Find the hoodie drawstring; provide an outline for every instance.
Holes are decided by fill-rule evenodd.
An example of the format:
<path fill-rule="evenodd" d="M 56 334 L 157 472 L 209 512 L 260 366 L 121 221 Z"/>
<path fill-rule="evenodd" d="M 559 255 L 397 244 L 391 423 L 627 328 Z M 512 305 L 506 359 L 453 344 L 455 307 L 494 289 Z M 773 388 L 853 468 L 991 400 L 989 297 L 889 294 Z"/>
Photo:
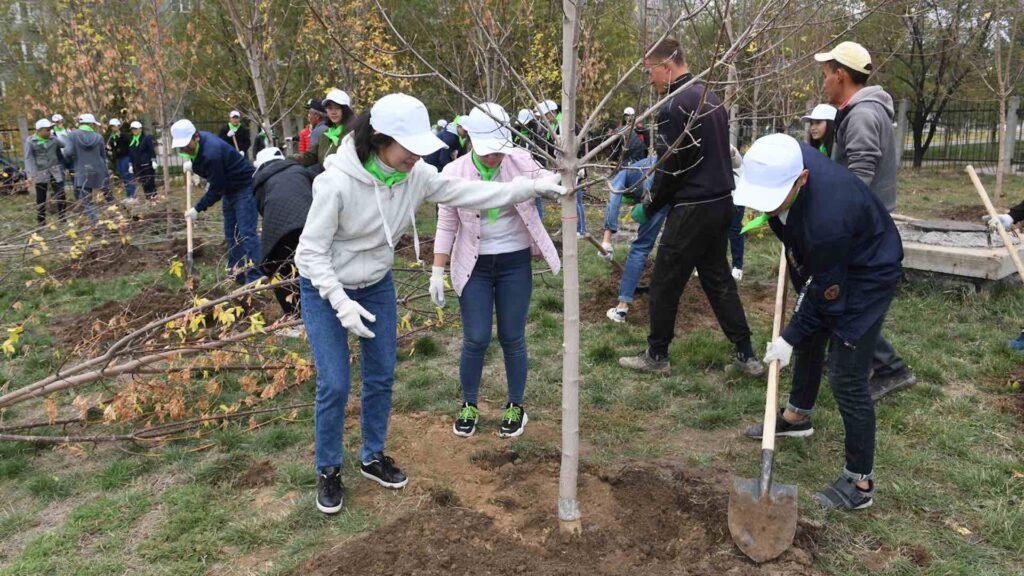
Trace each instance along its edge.
<path fill-rule="evenodd" d="M 382 223 L 388 245 L 394 250 L 395 247 L 393 238 L 393 234 L 384 212 L 378 184 L 375 178 L 374 182 L 375 200 Z M 417 263 L 422 263 L 420 248 L 420 243 L 417 230 L 414 210 L 410 210 L 410 219 L 412 224 L 414 241 L 414 248 Z"/>

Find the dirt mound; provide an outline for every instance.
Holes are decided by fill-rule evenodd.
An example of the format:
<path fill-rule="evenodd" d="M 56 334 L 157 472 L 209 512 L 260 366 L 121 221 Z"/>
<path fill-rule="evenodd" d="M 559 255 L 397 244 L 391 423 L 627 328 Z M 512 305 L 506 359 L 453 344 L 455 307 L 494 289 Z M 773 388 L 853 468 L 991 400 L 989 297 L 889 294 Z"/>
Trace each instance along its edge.
<path fill-rule="evenodd" d="M 168 268 L 173 260 L 184 260 L 186 252 L 185 240 L 176 240 L 169 243 L 163 243 L 140 247 L 133 244 L 110 244 L 106 246 L 95 246 L 85 253 L 81 257 L 54 271 L 53 276 L 59 280 L 78 278 L 108 279 L 145 270 L 162 269 Z M 204 252 L 202 247 L 195 247 L 194 252 L 194 259 L 199 260 Z"/>
<path fill-rule="evenodd" d="M 936 214 L 937 219 L 944 219 L 979 223 L 981 219 L 986 213 L 984 207 L 979 205 L 955 205 L 943 209 Z"/>
<path fill-rule="evenodd" d="M 109 343 L 134 329 L 140 328 L 154 320 L 165 317 L 189 307 L 189 297 L 162 287 L 149 287 L 130 299 L 108 301 L 85 313 L 58 317 L 50 322 L 50 330 L 63 349 L 75 348 L 84 351 L 92 348 L 101 343 Z"/>
<path fill-rule="evenodd" d="M 677 333 L 686 333 L 702 327 L 718 329 L 718 323 L 697 277 L 691 277 L 681 299 L 676 323 Z M 610 275 L 595 280 L 589 283 L 590 288 L 581 301 L 581 318 L 588 322 L 607 322 L 606 311 L 617 304 L 621 273 L 613 269 Z M 747 315 L 760 314 L 771 317 L 774 310 L 774 286 L 747 281 L 738 284 L 740 298 Z M 639 289 L 627 315 L 627 323 L 645 326 L 649 325 L 649 295 L 643 288 L 649 286 L 651 274 L 651 266 L 647 266 L 640 279 Z"/>
<path fill-rule="evenodd" d="M 265 487 L 275 485 L 276 471 L 269 458 L 264 460 L 254 461 L 239 478 L 234 481 L 233 488 L 248 489 Z"/>
<path fill-rule="evenodd" d="M 726 526 L 727 494 L 713 479 L 663 463 L 633 463 L 604 470 L 583 466 L 579 476 L 579 498 L 583 516 L 583 533 L 574 537 L 561 534 L 555 514 L 558 486 L 558 452 L 545 446 L 557 439 L 557 431 L 531 422 L 531 442 L 512 446 L 486 434 L 467 442 L 452 436 L 449 422 L 408 427 L 393 421 L 403 438 L 395 442 L 399 463 L 406 463 L 413 482 L 398 497 L 392 522 L 358 539 L 348 539 L 297 569 L 296 574 L 343 576 L 350 574 L 427 575 L 455 573 L 557 575 L 750 575 L 784 574 L 796 576 L 819 575 L 813 567 L 814 536 L 800 528 L 795 545 L 776 561 L 757 566 L 733 545 Z M 350 501 L 377 508 L 390 497 L 360 483 L 351 487 Z"/>

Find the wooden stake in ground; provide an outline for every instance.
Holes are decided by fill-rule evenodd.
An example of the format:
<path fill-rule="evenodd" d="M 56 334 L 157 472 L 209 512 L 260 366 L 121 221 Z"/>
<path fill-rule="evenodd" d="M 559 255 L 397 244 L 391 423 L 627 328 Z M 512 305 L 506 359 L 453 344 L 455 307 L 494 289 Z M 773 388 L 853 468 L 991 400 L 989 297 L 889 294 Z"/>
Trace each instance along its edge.
<path fill-rule="evenodd" d="M 968 165 L 965 169 L 969 176 L 984 204 L 991 220 L 995 226 L 1017 270 L 1022 282 L 1024 282 L 1024 266 L 1018 253 L 1018 248 L 1013 244 L 1009 235 L 998 216 L 999 216 L 972 165 Z"/>

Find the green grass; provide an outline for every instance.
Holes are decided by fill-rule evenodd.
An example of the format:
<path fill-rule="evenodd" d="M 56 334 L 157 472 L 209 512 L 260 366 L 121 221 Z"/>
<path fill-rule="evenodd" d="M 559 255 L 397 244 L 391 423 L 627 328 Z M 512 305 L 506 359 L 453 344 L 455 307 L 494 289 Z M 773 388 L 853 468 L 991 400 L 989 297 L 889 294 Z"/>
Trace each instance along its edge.
<path fill-rule="evenodd" d="M 873 572 L 889 575 L 1000 575 L 1024 573 L 1024 444 L 1021 418 L 1008 408 L 1021 394 L 1007 385 L 1007 373 L 1020 369 L 1022 358 L 1004 347 L 1024 315 L 1024 295 L 1018 288 L 973 294 L 913 282 L 901 288 L 886 325 L 886 334 L 922 381 L 917 387 L 878 406 L 877 501 L 873 509 L 859 514 L 821 513 L 812 507 L 808 496 L 835 477 L 842 465 L 843 427 L 826 382 L 819 398 L 814 438 L 778 444 L 776 472 L 778 481 L 800 486 L 802 515 L 827 525 L 818 535 L 817 566 L 823 573 L 850 576 Z M 261 416 L 254 431 L 247 421 L 153 446 L 83 447 L 83 452 L 0 442 L 0 541 L 13 543 L 6 556 L 0 553 L 0 574 L 201 574 L 250 554 L 266 554 L 274 565 L 260 574 L 289 574 L 318 552 L 351 535 L 374 530 L 387 520 L 377 505 L 355 500 L 340 516 L 328 518 L 313 509 L 312 409 L 299 410 L 293 421 Z M 674 459 L 696 470 L 723 470 L 750 477 L 757 473 L 756 450 L 709 452 L 676 440 L 690 434 L 729 435 L 758 420 L 763 409 L 763 382 L 726 373 L 731 347 L 717 329 L 697 328 L 678 335 L 670 350 L 672 377 L 647 377 L 620 370 L 617 358 L 638 352 L 646 343 L 646 326 L 583 323 L 581 342 L 581 433 L 589 464 L 611 464 L 630 459 Z M 41 290 L 0 290 L 3 328 L 25 321 L 24 349 L 0 367 L 0 386 L 17 387 L 45 375 L 62 361 L 46 325 L 55 317 L 84 312 L 109 300 L 130 298 L 152 284 L 181 285 L 161 270 L 106 280 L 82 280 Z M 458 364 L 461 324 L 447 321 L 445 327 L 406 343 L 397 367 L 393 407 L 396 414 L 452 415 L 459 397 Z M 528 317 L 529 375 L 527 394 L 531 420 L 556 428 L 559 419 L 563 312 L 561 278 L 537 278 Z M 964 174 L 901 171 L 900 213 L 934 218 L 951 209 L 979 203 Z M 748 244 L 745 282 L 772 285 L 779 248 L 767 235 L 754 236 Z M 495 337 L 487 356 L 482 397 L 503 402 L 505 391 L 502 355 Z M 609 269 L 585 244 L 581 248 L 581 301 L 592 299 L 593 282 Z M 902 554 L 879 572 L 866 564 L 867 551 L 912 549 L 926 551 L 931 562 L 919 567 Z M 5 227 L 32 222 L 28 199 L 15 196 L 0 205 Z M 557 455 L 558 445 L 541 441 L 528 433 L 510 445 L 525 458 Z M 345 484 L 359 483 L 355 461 L 360 432 L 355 425 L 346 437 Z M 2 414 L 1 424 L 46 418 L 39 404 L 28 403 Z M 315 387 L 312 380 L 272 401 L 268 405 L 311 401 Z M 756 347 L 767 340 L 771 319 L 748 309 Z M 220 375 L 223 403 L 243 396 L 238 374 Z M 268 485 L 246 488 L 241 481 L 252 467 L 269 462 Z M 112 382 L 57 396 L 58 405 L 68 407 L 75 394 L 108 394 L 117 386 Z M 1010 177 L 1006 190 L 1012 202 L 1024 197 L 1024 182 Z M 433 208 L 421 211 L 422 232 L 433 229 Z M 14 286 L 34 277 L 32 272 L 13 271 Z M 359 363 L 353 364 L 353 397 L 359 388 Z M 203 264 L 204 279 L 218 274 L 214 264 Z M 588 210 L 591 227 L 599 225 L 598 208 Z M 45 427 L 31 433 L 60 433 Z M 446 312 L 458 311 L 453 297 Z"/>

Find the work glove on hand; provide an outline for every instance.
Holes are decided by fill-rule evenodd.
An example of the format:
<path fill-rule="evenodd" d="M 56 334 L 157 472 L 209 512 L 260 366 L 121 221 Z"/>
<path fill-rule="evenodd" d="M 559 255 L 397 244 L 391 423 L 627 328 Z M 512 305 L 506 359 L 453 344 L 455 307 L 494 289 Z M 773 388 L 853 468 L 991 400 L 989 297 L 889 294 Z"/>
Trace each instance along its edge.
<path fill-rule="evenodd" d="M 350 299 L 344 290 L 336 290 L 330 294 L 330 303 L 336 312 L 336 316 L 346 330 L 362 338 L 373 339 L 376 335 L 367 328 L 363 321 L 364 319 L 374 323 L 376 318 L 358 303 Z"/>
<path fill-rule="evenodd" d="M 636 222 L 641 225 L 645 225 L 648 221 L 648 217 L 645 208 L 643 204 L 636 204 L 632 211 L 630 215 L 632 220 Z"/>
<path fill-rule="evenodd" d="M 993 228 L 997 228 L 997 222 L 1001 222 L 1004 228 L 1008 230 L 1012 226 L 1014 222 L 1012 217 L 1008 214 L 998 214 L 996 219 L 992 219 L 991 217 L 986 215 L 982 219 L 987 222 L 989 226 Z"/>
<path fill-rule="evenodd" d="M 766 353 L 762 360 L 767 366 L 773 361 L 779 360 L 779 369 L 786 367 L 790 363 L 793 352 L 793 347 L 780 336 L 768 344 Z"/>
<path fill-rule="evenodd" d="M 237 133 L 233 130 L 229 130 L 227 133 L 227 137 L 229 138 L 233 138 L 236 134 Z"/>
<path fill-rule="evenodd" d="M 159 164 L 157 159 L 155 157 L 152 161 L 152 166 L 154 169 L 159 168 Z"/>
<path fill-rule="evenodd" d="M 433 266 L 429 287 L 429 291 L 432 302 L 438 307 L 445 308 L 444 279 L 445 268 L 442 266 Z"/>
<path fill-rule="evenodd" d="M 194 207 L 188 209 L 184 214 L 185 218 L 194 222 L 198 216 L 198 212 Z"/>
<path fill-rule="evenodd" d="M 548 198 L 557 199 L 568 193 L 568 189 L 560 185 L 560 175 L 554 174 L 538 179 L 532 180 L 533 190 L 536 195 L 543 196 Z"/>
<path fill-rule="evenodd" d="M 185 160 L 182 165 L 182 168 L 185 173 L 191 173 L 192 171 L 192 162 L 189 160 Z"/>

